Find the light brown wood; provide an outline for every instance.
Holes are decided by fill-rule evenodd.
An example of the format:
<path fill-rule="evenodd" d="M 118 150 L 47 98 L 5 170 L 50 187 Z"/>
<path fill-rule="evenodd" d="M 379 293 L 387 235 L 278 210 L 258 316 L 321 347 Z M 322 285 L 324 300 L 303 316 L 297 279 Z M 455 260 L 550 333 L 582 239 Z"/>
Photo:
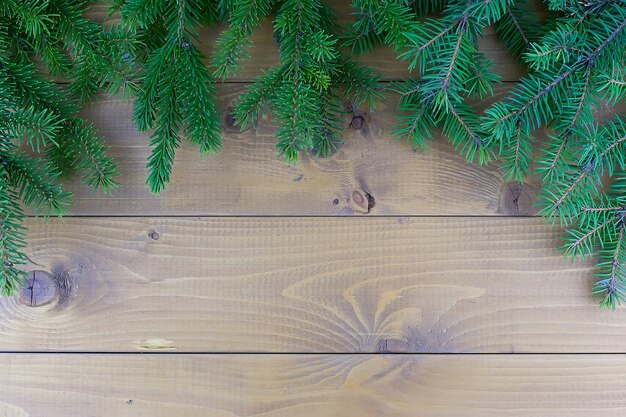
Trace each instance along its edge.
<path fill-rule="evenodd" d="M 531 215 L 536 212 L 536 194 L 540 187 L 536 178 L 530 176 L 525 184 L 509 183 L 502 178 L 498 161 L 483 166 L 467 163 L 441 134 L 435 134 L 427 150 L 414 152 L 404 140 L 393 140 L 392 133 L 397 122 L 397 97 L 392 94 L 373 111 L 366 108 L 346 111 L 343 121 L 345 142 L 331 158 L 314 158 L 303 156 L 297 164 L 288 164 L 278 157 L 274 146 L 276 125 L 266 116 L 257 129 L 242 131 L 229 125 L 229 112 L 234 99 L 245 89 L 245 84 L 229 84 L 218 87 L 224 147 L 219 153 L 204 159 L 186 140 L 177 152 L 171 183 L 160 196 L 151 195 L 145 183 L 145 165 L 150 151 L 148 134 L 137 132 L 131 121 L 132 103 L 102 97 L 84 112 L 112 146 L 110 153 L 119 165 L 121 188 L 112 196 L 95 193 L 81 185 L 77 177 L 67 187 L 76 194 L 71 214 L 80 215 L 361 215 Z M 511 85 L 500 85 L 495 91 L 495 96 L 475 105 L 479 112 L 494 101 L 505 97 Z M 352 121 L 355 116 L 365 118 L 361 129 L 355 129 Z M 598 111 L 598 121 L 612 113 L 610 108 Z M 537 143 L 541 142 L 546 136 L 537 132 Z M 617 106 L 618 111 L 626 111 L 626 106 Z"/>
<path fill-rule="evenodd" d="M 268 68 L 278 63 L 278 48 L 273 36 L 272 22 L 268 19 L 257 29 L 251 37 L 254 46 L 250 50 L 250 60 L 241 63 L 239 74 L 228 80 L 238 82 L 249 81 L 261 74 L 260 70 Z M 523 75 L 524 70 L 514 59 L 504 44 L 490 27 L 486 29 L 483 37 L 479 38 L 479 48 L 487 58 L 492 60 L 493 70 L 500 75 L 503 81 L 516 81 Z M 397 60 L 397 54 L 387 47 L 379 47 L 357 59 L 364 65 L 368 65 L 381 74 L 384 80 L 399 80 L 410 76 L 407 68 L 409 63 Z M 205 53 L 209 64 L 215 40 L 226 26 L 222 24 L 212 28 L 204 28 L 199 30 L 199 48 Z M 334 1 L 329 4 L 335 12 L 338 24 L 345 27 L 351 24 L 354 18 L 352 9 L 349 0 Z M 99 3 L 94 5 L 86 15 L 97 21 L 103 21 L 108 12 L 108 3 Z M 117 23 L 119 19 L 117 15 L 108 20 L 109 24 Z M 345 54 L 350 55 L 347 49 Z"/>
<path fill-rule="evenodd" d="M 27 287 L 22 297 L 0 300 L 0 351 L 44 351 L 327 352 L 626 352 L 626 308 L 612 312 L 599 309 L 591 294 L 591 264 L 571 263 L 555 252 L 559 235 L 537 218 L 396 218 L 69 218 L 63 223 L 53 219 L 47 227 L 39 220 L 28 220 L 31 269 L 50 272 L 50 280 L 40 274 L 33 299 Z"/>
<path fill-rule="evenodd" d="M 3 354 L 0 358 L 0 415 L 7 417 L 76 417 L 95 416 L 136 417 L 207 416 L 224 417 L 251 416 L 276 417 L 296 416 L 307 417 L 377 417 L 381 416 L 414 417 L 619 417 L 626 415 L 626 357 L 622 355 L 552 355 L 548 356 L 492 355 L 399 355 L 389 356 L 353 355 L 35 355 Z"/>
<path fill-rule="evenodd" d="M 84 112 L 107 137 L 122 173 L 122 188 L 112 198 L 91 193 L 75 182 L 67 187 L 76 193 L 73 214 L 93 217 L 44 220 L 28 218 L 29 281 L 21 293 L 0 303 L 0 417 L 284 416 L 557 417 L 619 417 L 626 415 L 626 310 L 600 311 L 591 295 L 592 263 L 569 263 L 554 251 L 560 234 L 536 218 L 474 217 L 409 217 L 413 215 L 532 215 L 538 183 L 533 180 L 524 185 L 506 184 L 494 163 L 483 167 L 466 164 L 439 134 L 427 152 L 411 152 L 404 143 L 391 141 L 397 98 L 386 99 L 376 111 L 357 109 L 366 121 L 362 129 L 352 129 L 352 113 L 345 111 L 346 143 L 329 159 L 304 158 L 298 165 L 284 165 L 273 150 L 275 126 L 266 118 L 257 131 L 239 132 L 230 126 L 228 115 L 233 100 L 260 71 L 278 61 L 269 21 L 253 35 L 252 58 L 242 66 L 241 74 L 218 87 L 224 136 L 224 151 L 205 160 L 186 144 L 179 152 L 170 189 L 158 197 L 149 195 L 144 183 L 149 138 L 131 125 L 131 104 L 114 99 L 101 99 Z M 523 72 L 489 29 L 479 43 L 504 81 L 516 81 Z M 406 67 L 389 49 L 381 48 L 362 58 L 388 81 L 407 77 Z M 206 54 L 221 27 L 199 33 Z M 348 1 L 334 3 L 343 24 L 350 18 Z M 191 217 L 208 215 L 339 216 L 346 217 Z M 604 355 L 518 355 L 530 352 L 613 353 Z M 102 2 L 89 15 L 102 21 Z M 498 87 L 496 98 L 502 98 L 510 85 Z M 218 352 L 260 352 L 255 354 L 229 355 Z M 389 352 L 419 352 L 410 356 Z"/>
<path fill-rule="evenodd" d="M 85 113 L 105 136 L 112 149 L 110 153 L 120 166 L 122 187 L 112 196 L 94 193 L 79 185 L 77 179 L 68 188 L 77 194 L 71 212 L 78 215 L 255 215 L 361 215 L 366 213 L 380 215 L 397 214 L 406 215 L 455 214 L 486 215 L 490 214 L 527 215 L 534 212 L 534 194 L 539 185 L 533 180 L 520 188 L 515 184 L 509 185 L 503 179 L 496 163 L 485 166 L 469 164 L 449 145 L 446 138 L 436 134 L 428 151 L 413 152 L 404 141 L 395 141 L 390 137 L 395 123 L 396 97 L 392 97 L 373 112 L 361 108 L 365 123 L 360 130 L 350 128 L 353 115 L 347 111 L 344 120 L 345 142 L 331 158 L 302 158 L 298 164 L 290 165 L 276 156 L 274 132 L 276 127 L 266 118 L 255 131 L 240 132 L 227 126 L 227 110 L 244 86 L 229 84 L 218 89 L 224 129 L 224 146 L 221 152 L 208 158 L 202 157 L 184 141 L 184 147 L 178 151 L 171 184 L 161 196 L 152 196 L 145 184 L 146 173 L 144 168 L 149 152 L 149 139 L 147 134 L 138 133 L 131 122 L 132 104 L 114 99 L 103 99 L 92 105 Z M 502 86 L 495 97 L 502 97 L 507 89 Z"/>

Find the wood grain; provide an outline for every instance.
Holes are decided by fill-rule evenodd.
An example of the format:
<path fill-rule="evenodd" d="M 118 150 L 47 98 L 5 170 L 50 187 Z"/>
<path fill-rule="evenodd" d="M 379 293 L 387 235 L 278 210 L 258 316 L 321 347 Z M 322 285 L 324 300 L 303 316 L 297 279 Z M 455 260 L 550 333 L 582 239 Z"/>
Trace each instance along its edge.
<path fill-rule="evenodd" d="M 149 152 L 149 139 L 146 134 L 138 134 L 131 121 L 132 104 L 118 100 L 104 99 L 92 105 L 85 113 L 105 136 L 112 148 L 110 153 L 120 166 L 122 187 L 112 197 L 95 193 L 79 185 L 77 179 L 67 187 L 77 195 L 71 210 L 74 215 L 337 215 L 388 214 L 415 215 L 442 214 L 485 215 L 494 214 L 527 215 L 535 211 L 533 204 L 538 184 L 532 180 L 523 186 L 509 185 L 503 180 L 496 163 L 485 166 L 467 164 L 440 134 L 434 138 L 428 151 L 413 152 L 406 143 L 390 138 L 395 122 L 396 97 L 392 96 L 373 112 L 363 109 L 358 110 L 365 120 L 361 129 L 350 128 L 353 115 L 347 111 L 344 118 L 345 142 L 331 158 L 303 158 L 297 165 L 289 165 L 277 157 L 274 134 L 276 126 L 266 118 L 255 131 L 240 132 L 226 123 L 229 106 L 245 85 L 222 85 L 219 92 L 224 130 L 224 146 L 221 152 L 208 158 L 202 157 L 184 141 L 184 147 L 177 152 L 172 182 L 161 196 L 152 196 L 145 184 L 146 173 L 144 168 Z M 495 97 L 502 97 L 507 89 L 502 86 Z"/>
<path fill-rule="evenodd" d="M 241 63 L 239 73 L 226 81 L 233 82 L 245 82 L 250 81 L 259 75 L 261 69 L 266 69 L 278 63 L 279 53 L 273 34 L 272 24 L 271 20 L 266 20 L 254 33 L 251 37 L 253 46 L 250 50 L 250 59 Z M 493 70 L 500 75 L 502 81 L 516 81 L 524 74 L 524 70 L 514 59 L 504 44 L 490 26 L 479 39 L 479 50 L 484 53 L 486 58 L 492 60 Z M 358 58 L 359 62 L 371 67 L 387 81 L 402 79 L 409 76 L 408 63 L 397 59 L 397 54 L 387 47 L 379 47 L 370 52 Z M 199 48 L 206 55 L 209 66 L 215 40 L 227 26 L 221 24 L 211 28 L 203 28 L 199 29 Z M 346 27 L 352 24 L 354 18 L 350 0 L 334 0 L 329 3 L 335 12 L 340 27 Z M 97 21 L 104 21 L 108 11 L 108 4 L 100 2 L 94 5 L 86 15 Z M 119 22 L 117 14 L 106 22 L 112 24 Z M 346 49 L 346 55 L 350 56 L 350 51 Z"/>
<path fill-rule="evenodd" d="M 560 235 L 535 218 L 396 218 L 72 218 L 44 225 L 42 221 L 28 220 L 31 269 L 50 273 L 50 279 L 40 274 L 32 301 L 28 287 L 21 297 L 0 300 L 0 351 L 130 351 L 235 352 L 626 352 L 626 308 L 612 312 L 599 309 L 590 292 L 592 273 L 589 264 L 572 264 L 554 251 Z"/>
<path fill-rule="evenodd" d="M 352 416 L 357 417 L 402 416 L 440 417 L 619 417 L 626 415 L 626 357 L 622 355 L 528 355 L 396 355 L 390 356 L 352 355 L 36 355 L 7 354 L 0 356 L 0 415 L 7 417 L 110 417 L 168 417 L 172 416 L 261 417 L 307 416 L 324 417 Z"/>
<path fill-rule="evenodd" d="M 375 110 L 355 109 L 365 122 L 361 129 L 353 129 L 353 112 L 345 110 L 345 144 L 329 159 L 304 158 L 298 165 L 284 165 L 273 150 L 275 126 L 266 117 L 256 131 L 239 132 L 229 124 L 229 106 L 250 80 L 278 59 L 269 21 L 253 35 L 254 47 L 240 74 L 218 88 L 224 137 L 224 151 L 205 160 L 186 144 L 178 153 L 170 189 L 157 198 L 144 187 L 148 137 L 137 133 L 130 121 L 131 104 L 115 99 L 100 99 L 85 112 L 112 144 L 111 154 L 120 164 L 122 188 L 112 198 L 91 193 L 75 182 L 67 185 L 76 195 L 72 214 L 86 216 L 51 220 L 27 219 L 30 280 L 19 294 L 0 303 L 0 417 L 167 416 L 313 416 L 528 417 L 614 417 L 626 415 L 626 310 L 602 311 L 591 297 L 592 263 L 569 263 L 554 251 L 560 234 L 535 218 L 473 217 L 416 217 L 412 215 L 532 216 L 538 184 L 532 180 L 523 185 L 507 184 L 494 163 L 483 167 L 466 164 L 439 134 L 426 152 L 411 152 L 405 144 L 391 140 L 397 98 L 392 96 Z M 489 29 L 479 44 L 504 81 L 516 81 L 523 72 Z M 362 58 L 388 81 L 407 77 L 406 67 L 389 49 L 381 48 Z M 199 32 L 206 55 L 222 26 Z M 342 25 L 350 19 L 349 1 L 334 2 Z M 105 13 L 102 3 L 95 5 L 89 16 L 101 21 Z M 193 216 L 335 216 L 339 217 L 191 217 Z M 510 85 L 496 89 L 496 98 L 502 98 Z M 518 355 L 527 352 L 559 353 L 550 355 Z"/>
<path fill-rule="evenodd" d="M 343 122 L 345 142 L 331 158 L 314 158 L 303 156 L 298 164 L 288 164 L 278 157 L 274 147 L 276 124 L 266 116 L 255 130 L 240 131 L 230 125 L 229 113 L 234 99 L 245 89 L 245 84 L 228 84 L 219 86 L 218 91 L 224 146 L 219 153 L 204 159 L 186 140 L 177 152 L 171 183 L 160 196 L 151 195 L 145 183 L 145 165 L 150 151 L 148 134 L 137 132 L 131 121 L 132 103 L 103 97 L 83 112 L 106 138 L 112 148 L 110 153 L 119 165 L 121 188 L 112 196 L 95 193 L 81 185 L 77 177 L 67 187 L 76 194 L 71 214 L 80 215 L 322 215 L 344 216 L 349 215 L 531 215 L 536 212 L 536 194 L 540 187 L 536 178 L 530 176 L 524 184 L 509 183 L 502 178 L 498 161 L 483 166 L 467 163 L 441 134 L 435 133 L 427 151 L 413 151 L 404 140 L 394 140 L 392 133 L 397 122 L 397 97 L 392 94 L 373 111 L 366 108 L 346 110 Z M 504 99 L 511 85 L 501 85 L 496 88 L 494 97 L 474 105 L 479 112 L 495 100 Z M 614 111 L 626 112 L 626 106 L 599 109 L 596 117 L 600 122 Z M 363 118 L 362 128 L 356 130 L 352 121 L 355 116 Z M 537 142 L 541 145 L 546 135 L 537 131 Z"/>

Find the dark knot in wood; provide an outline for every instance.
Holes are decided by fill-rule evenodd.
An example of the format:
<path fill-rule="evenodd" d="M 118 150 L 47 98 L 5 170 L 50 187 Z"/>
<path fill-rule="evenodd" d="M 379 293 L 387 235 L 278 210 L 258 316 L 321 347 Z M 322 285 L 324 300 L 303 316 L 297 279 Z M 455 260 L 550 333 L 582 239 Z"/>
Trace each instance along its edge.
<path fill-rule="evenodd" d="M 225 122 L 225 126 L 230 128 L 235 126 L 235 117 L 233 113 L 232 112 L 228 112 L 230 113 L 227 113 L 224 121 Z"/>
<path fill-rule="evenodd" d="M 57 286 L 53 278 L 48 272 L 39 270 L 29 272 L 20 293 L 20 302 L 25 305 L 32 307 L 42 306 L 50 303 L 57 299 Z"/>
<path fill-rule="evenodd" d="M 244 132 L 250 130 L 250 127 L 248 126 L 242 129 L 236 122 L 236 118 L 234 112 L 234 107 L 229 105 L 222 111 L 221 119 L 221 123 L 223 131 L 227 133 L 239 133 Z"/>
<path fill-rule="evenodd" d="M 521 216 L 530 215 L 534 213 L 535 211 L 534 207 L 535 193 L 530 186 L 524 183 L 511 182 L 505 185 L 503 192 L 503 197 L 501 203 L 500 211 L 508 215 Z"/>
<path fill-rule="evenodd" d="M 350 123 L 350 127 L 355 130 L 361 130 L 365 124 L 365 120 L 363 116 L 359 115 L 354 115 L 356 116 L 353 116 L 351 121 Z"/>

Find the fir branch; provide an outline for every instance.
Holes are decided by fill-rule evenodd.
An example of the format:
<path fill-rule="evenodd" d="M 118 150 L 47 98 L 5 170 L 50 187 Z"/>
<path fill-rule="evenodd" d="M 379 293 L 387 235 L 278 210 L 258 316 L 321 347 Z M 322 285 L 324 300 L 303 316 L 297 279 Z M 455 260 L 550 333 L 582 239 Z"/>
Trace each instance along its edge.
<path fill-rule="evenodd" d="M 281 82 L 285 76 L 286 68 L 278 67 L 266 71 L 262 71 L 262 74 L 254 80 L 248 88 L 246 92 L 239 97 L 236 102 L 234 111 L 235 123 L 242 128 L 249 125 L 256 129 L 259 116 L 263 114 L 273 97 Z"/>
<path fill-rule="evenodd" d="M 179 109 L 177 105 L 177 99 L 175 78 L 175 74 L 169 73 L 162 76 L 161 81 L 164 82 L 164 87 L 155 105 L 157 109 L 154 130 L 151 136 L 151 144 L 152 150 L 146 166 L 149 172 L 147 183 L 153 193 L 160 193 L 170 181 L 170 175 L 173 167 L 175 152 L 180 145 L 181 140 L 179 134 L 182 127 L 182 117 Z"/>
<path fill-rule="evenodd" d="M 585 109 L 589 95 L 589 89 L 592 71 L 590 69 L 586 71 L 583 85 L 581 92 L 575 101 L 574 112 L 570 115 L 565 115 L 566 111 L 562 110 L 561 118 L 565 120 L 565 127 L 557 127 L 557 130 L 562 132 L 558 141 L 559 142 L 558 149 L 550 155 L 548 159 L 542 162 L 543 167 L 537 171 L 543 175 L 544 181 L 551 184 L 554 177 L 560 175 L 563 168 L 559 165 L 564 159 L 564 152 L 573 137 L 577 132 L 576 128 L 579 123 L 581 118 L 586 119 L 587 125 L 592 118 L 589 108 Z M 588 114 L 587 117 L 582 117 L 584 112 Z M 564 109 L 570 105 L 567 103 Z"/>
<path fill-rule="evenodd" d="M 613 309 L 623 301 L 626 294 L 624 262 L 624 217 L 626 213 L 626 208 L 624 204 L 624 177 L 620 175 L 607 194 L 599 197 L 596 201 L 591 202 L 589 206 L 582 208 L 580 212 L 579 227 L 569 230 L 562 249 L 567 255 L 585 257 L 595 253 L 599 254 L 599 261 L 596 266 L 596 273 L 597 279 L 593 287 L 593 293 L 601 297 L 600 306 Z"/>
<path fill-rule="evenodd" d="M 39 163 L 30 158 L 26 154 L 14 151 L 12 155 L 2 155 L 4 168 L 7 173 L 7 181 L 10 186 L 18 191 L 18 195 L 25 205 L 32 207 L 37 213 L 47 217 L 51 215 L 61 216 L 67 213 L 67 208 L 71 194 L 64 192 L 58 184 L 54 183 L 53 178 L 49 178 L 49 170 L 45 163 Z"/>
<path fill-rule="evenodd" d="M 499 19 L 495 26 L 496 32 L 519 62 L 523 62 L 523 54 L 531 47 L 532 43 L 539 39 L 542 32 L 540 24 L 535 14 L 531 11 L 527 1 L 523 0 L 519 0 L 511 4 L 506 6 L 503 18 Z"/>
<path fill-rule="evenodd" d="M 26 273 L 20 268 L 26 264 L 27 257 L 23 252 L 26 247 L 23 222 L 23 214 L 19 202 L 19 198 L 9 184 L 7 178 L 7 173 L 4 168 L 0 168 L 0 262 L 2 263 L 0 267 L 0 295 L 9 296 L 22 285 L 26 277 Z"/>
<path fill-rule="evenodd" d="M 449 103 L 446 113 L 442 115 L 443 123 L 443 134 L 448 137 L 453 144 L 456 150 L 463 154 L 468 161 L 476 160 L 480 164 L 484 164 L 492 159 L 491 151 L 485 146 L 484 139 L 484 133 L 481 129 L 479 119 L 473 110 L 468 105 L 461 103 Z"/>
<path fill-rule="evenodd" d="M 620 223 L 618 236 L 610 263 L 610 272 L 608 278 L 597 281 L 594 285 L 594 293 L 605 295 L 600 306 L 614 309 L 624 298 L 625 291 L 623 279 L 619 276 L 623 273 L 624 261 L 624 255 L 622 254 L 624 237 L 624 227 L 623 220 Z"/>
<path fill-rule="evenodd" d="M 509 1 L 497 0 L 469 1 L 463 2 L 450 2 L 445 9 L 442 18 L 428 18 L 421 22 L 415 21 L 411 32 L 402 33 L 406 39 L 407 49 L 398 57 L 409 61 L 409 69 L 418 68 L 421 76 L 418 82 L 406 82 L 416 87 L 399 91 L 402 95 L 398 106 L 401 112 L 413 112 L 412 116 L 400 116 L 402 123 L 395 132 L 395 136 L 408 135 L 414 146 L 423 146 L 423 140 L 417 139 L 417 131 L 421 136 L 430 137 L 428 131 L 439 123 L 443 123 L 444 133 L 468 160 L 476 160 L 480 163 L 485 163 L 491 159 L 490 143 L 485 140 L 486 133 L 480 125 L 477 115 L 467 104 L 468 97 L 475 95 L 482 97 L 492 94 L 491 84 L 497 81 L 497 77 L 489 68 L 489 63 L 478 50 L 477 39 L 486 25 L 501 18 L 504 14 Z M 423 123 L 424 113 L 432 113 L 436 116 Z"/>
<path fill-rule="evenodd" d="M 566 254 L 578 254 L 583 257 L 588 253 L 592 251 L 596 240 L 601 240 L 601 232 L 605 231 L 612 223 L 613 220 L 609 218 L 590 229 L 590 230 L 582 232 L 571 230 L 569 232 L 574 239 L 567 245 L 565 250 Z"/>
<path fill-rule="evenodd" d="M 203 62 L 204 58 L 196 45 L 197 39 L 196 26 L 214 24 L 218 16 L 214 3 L 197 0 L 181 0 L 174 2 L 163 0 L 127 0 L 120 8 L 123 24 L 133 33 L 137 33 L 143 45 L 144 52 L 139 48 L 133 52 L 135 60 L 143 64 L 144 69 L 139 79 L 139 91 L 135 103 L 133 119 L 139 130 L 151 130 L 151 144 L 152 150 L 147 163 L 148 174 L 147 183 L 154 194 L 164 190 L 170 179 L 176 149 L 180 146 L 182 132 L 191 142 L 199 145 L 202 155 L 219 150 L 221 142 L 218 124 L 216 120 L 215 95 L 211 75 Z"/>
<path fill-rule="evenodd" d="M 546 191 L 542 202 L 544 206 L 540 213 L 550 218 L 558 216 L 562 223 L 567 224 L 571 216 L 576 214 L 580 207 L 589 198 L 597 195 L 601 176 L 606 169 L 611 176 L 617 163 L 620 169 L 625 169 L 623 146 L 626 142 L 626 124 L 618 116 L 613 122 L 609 123 L 595 141 L 600 142 L 601 150 L 592 152 L 584 158 L 577 173 L 573 176 L 569 175 Z M 564 207 L 566 203 L 570 204 Z"/>
<path fill-rule="evenodd" d="M 599 75 L 599 91 L 603 92 L 603 98 L 612 104 L 616 104 L 622 100 L 626 99 L 626 57 L 614 65 L 607 71 L 602 71 Z"/>
<path fill-rule="evenodd" d="M 413 32 L 415 28 L 415 11 L 421 12 L 419 8 L 415 10 L 410 7 L 405 0 L 385 0 L 381 1 L 367 0 L 353 0 L 352 6 L 357 12 L 358 17 L 353 25 L 352 32 L 348 34 L 346 44 L 351 47 L 354 52 L 363 53 L 379 43 L 384 43 L 391 46 L 395 51 L 399 52 L 403 50 L 407 40 L 405 34 Z M 424 0 L 424 4 L 431 0 Z"/>
<path fill-rule="evenodd" d="M 425 17 L 429 15 L 443 10 L 448 0 L 409 0 L 408 5 L 411 7 L 418 17 Z"/>
<path fill-rule="evenodd" d="M 344 59 L 339 62 L 336 84 L 341 87 L 341 92 L 336 99 L 342 98 L 350 100 L 353 106 L 357 108 L 365 103 L 368 109 L 374 109 L 376 103 L 384 98 L 383 89 L 381 85 L 381 75 L 377 75 L 371 68 L 360 65 L 353 61 L 349 61 Z"/>
<path fill-rule="evenodd" d="M 235 74 L 238 67 L 238 63 L 249 58 L 247 50 L 251 45 L 249 38 L 252 34 L 254 29 L 259 25 L 262 20 L 268 16 L 274 4 L 274 0 L 244 0 L 240 2 L 235 2 L 225 10 L 229 17 L 229 28 L 223 32 L 216 42 L 213 63 L 216 68 L 213 75 L 218 78 L 224 79 Z"/>
<path fill-rule="evenodd" d="M 79 171 L 83 171 L 82 182 L 94 190 L 100 190 L 104 193 L 110 194 L 120 185 L 114 178 L 120 175 L 112 159 L 107 154 L 108 148 L 99 138 L 95 129 L 92 125 L 79 118 L 73 118 L 68 121 L 67 135 L 64 135 L 64 148 L 68 149 L 68 154 L 66 157 L 73 161 L 73 169 Z"/>
<path fill-rule="evenodd" d="M 323 104 L 320 109 L 321 128 L 319 130 L 320 134 L 313 136 L 313 140 L 311 152 L 315 157 L 328 157 L 332 155 L 343 141 L 340 132 L 342 128 L 342 121 L 339 116 L 341 113 L 341 101 L 339 96 L 333 96 L 329 94 L 325 96 Z"/>
<path fill-rule="evenodd" d="M 58 145 L 54 138 L 61 128 L 58 116 L 53 113 L 48 109 L 38 111 L 32 106 L 17 109 L 13 112 L 5 115 L 0 115 L 0 138 L 7 140 L 13 140 L 18 144 L 26 143 L 34 151 L 41 152 L 50 145 Z"/>
<path fill-rule="evenodd" d="M 295 162 L 302 153 L 317 156 L 329 156 L 341 140 L 339 133 L 341 109 L 338 100 L 351 100 L 355 106 L 365 103 L 372 107 L 381 94 L 382 89 L 379 85 L 379 77 L 370 70 L 344 58 L 339 48 L 339 40 L 331 11 L 318 0 L 279 0 L 274 2 L 278 11 L 274 19 L 275 40 L 277 38 L 280 60 L 279 65 L 263 72 L 236 101 L 234 110 L 235 122 L 242 127 L 249 125 L 256 127 L 260 115 L 268 111 L 272 113 L 279 122 L 276 147 L 280 156 L 289 162 Z M 251 7 L 249 3 L 230 2 L 222 8 L 229 17 L 230 27 L 222 36 L 225 40 L 241 29 L 232 24 L 241 24 L 241 16 L 247 17 Z M 237 62 L 231 62 L 218 53 L 215 60 L 222 73 L 226 67 L 230 73 Z M 253 15 L 265 9 L 261 7 Z M 247 35 L 251 31 L 243 30 Z"/>
<path fill-rule="evenodd" d="M 221 145 L 217 113 L 215 107 L 209 98 L 217 96 L 212 81 L 202 62 L 202 56 L 193 44 L 189 44 L 186 53 L 182 54 L 181 65 L 187 70 L 186 74 L 178 79 L 177 89 L 179 94 L 178 99 L 182 104 L 181 109 L 182 123 L 185 127 L 185 133 L 190 142 L 199 146 L 200 153 L 206 155 L 216 152 L 220 149 Z"/>
<path fill-rule="evenodd" d="M 607 4 L 591 17 L 585 28 L 594 28 L 598 34 L 590 41 L 585 39 L 587 34 L 574 31 L 572 36 L 565 36 L 564 33 L 571 31 L 572 18 L 566 19 L 550 33 L 543 38 L 542 43 L 534 47 L 534 53 L 528 55 L 535 72 L 522 79 L 520 85 L 514 91 L 508 102 L 496 104 L 486 111 L 486 115 L 483 122 L 486 128 L 492 132 L 491 141 L 499 144 L 503 149 L 519 123 L 523 126 L 523 130 L 529 133 L 555 119 L 559 122 L 554 126 L 559 133 L 553 136 L 547 154 L 550 160 L 540 162 L 540 170 L 544 175 L 545 181 L 551 184 L 555 177 L 561 177 L 565 175 L 563 171 L 568 164 L 563 156 L 574 135 L 578 133 L 578 125 L 588 125 L 591 120 L 591 113 L 586 103 L 595 101 L 590 92 L 595 90 L 594 85 L 597 79 L 597 68 L 603 68 L 616 53 L 622 54 L 622 46 L 626 45 L 623 39 L 626 25 L 626 10 L 620 6 Z M 523 179 L 529 173 L 527 167 L 513 163 L 520 168 L 513 170 L 507 170 L 507 178 Z M 573 95 L 577 101 L 561 99 Z M 506 167 L 512 164 L 506 161 L 508 157 L 504 155 Z M 526 153 L 531 154 L 532 150 L 528 149 Z M 559 53 L 568 50 L 565 55 Z"/>
<path fill-rule="evenodd" d="M 106 146 L 84 120 L 76 116 L 81 104 L 65 89 L 50 81 L 46 70 L 41 70 L 40 61 L 53 74 L 64 75 L 81 83 L 88 96 L 93 95 L 97 89 L 115 84 L 114 72 L 108 63 L 115 62 L 128 45 L 130 39 L 119 39 L 116 47 L 103 47 L 106 34 L 98 24 L 89 21 L 81 14 L 88 2 L 83 0 L 8 0 L 0 4 L 0 259 L 0 294 L 9 295 L 23 283 L 24 275 L 20 268 L 26 263 L 25 250 L 22 203 L 35 213 L 45 216 L 66 214 L 71 194 L 65 191 L 57 181 L 61 174 L 84 170 L 83 182 L 95 188 L 110 189 L 117 172 L 112 160 L 105 154 Z M 25 145 L 31 148 L 29 154 L 18 149 Z"/>

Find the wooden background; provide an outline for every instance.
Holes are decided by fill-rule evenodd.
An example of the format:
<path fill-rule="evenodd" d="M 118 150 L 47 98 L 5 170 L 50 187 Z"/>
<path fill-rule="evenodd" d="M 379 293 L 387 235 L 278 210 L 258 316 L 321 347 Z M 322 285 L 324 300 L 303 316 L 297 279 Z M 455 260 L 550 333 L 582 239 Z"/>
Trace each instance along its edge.
<path fill-rule="evenodd" d="M 406 144 L 389 139 L 397 99 L 392 95 L 374 111 L 358 108 L 359 114 L 345 114 L 345 144 L 329 159 L 304 158 L 296 165 L 286 165 L 275 156 L 272 121 L 264 119 L 257 131 L 238 132 L 228 125 L 229 106 L 259 69 L 277 60 L 268 24 L 253 37 L 257 46 L 239 78 L 218 87 L 225 146 L 220 154 L 203 160 L 191 147 L 179 150 L 171 187 L 157 198 L 144 187 L 148 139 L 129 123 L 132 104 L 104 96 L 84 112 L 107 138 L 121 170 L 123 186 L 113 198 L 91 193 L 76 183 L 68 186 L 75 194 L 74 214 L 63 221 L 31 218 L 27 221 L 31 280 L 22 293 L 0 302 L 0 417 L 170 416 L 448 416 L 568 416 L 626 416 L 626 310 L 604 311 L 590 295 L 593 263 L 565 261 L 555 250 L 561 232 L 533 216 L 536 183 L 508 184 L 494 165 L 467 165 L 442 137 L 435 138 L 428 152 L 413 152 Z M 504 82 L 496 91 L 500 97 L 523 72 L 491 32 L 481 40 L 481 49 L 494 60 Z M 405 69 L 388 50 L 380 50 L 364 58 L 390 81 L 403 77 Z M 354 116 L 364 117 L 362 128 L 353 129 Z M 214 31 L 201 35 L 206 46 L 215 35 Z M 346 3 L 338 4 L 341 16 L 349 16 Z"/>

